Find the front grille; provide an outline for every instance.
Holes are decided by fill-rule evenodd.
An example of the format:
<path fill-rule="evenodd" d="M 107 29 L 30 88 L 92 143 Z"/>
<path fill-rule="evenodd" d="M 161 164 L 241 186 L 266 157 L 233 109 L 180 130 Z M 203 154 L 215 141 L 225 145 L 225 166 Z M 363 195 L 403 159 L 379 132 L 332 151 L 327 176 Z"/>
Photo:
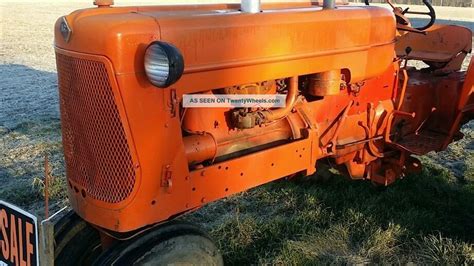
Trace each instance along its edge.
<path fill-rule="evenodd" d="M 87 196 L 97 200 L 109 203 L 117 203 L 126 199 L 131 193 L 134 187 L 136 175 L 134 166 L 131 156 L 129 146 L 121 120 L 106 66 L 103 62 L 73 57 L 57 53 L 57 65 L 64 151 L 66 163 L 66 173 L 68 179 L 81 186 L 85 191 Z"/>

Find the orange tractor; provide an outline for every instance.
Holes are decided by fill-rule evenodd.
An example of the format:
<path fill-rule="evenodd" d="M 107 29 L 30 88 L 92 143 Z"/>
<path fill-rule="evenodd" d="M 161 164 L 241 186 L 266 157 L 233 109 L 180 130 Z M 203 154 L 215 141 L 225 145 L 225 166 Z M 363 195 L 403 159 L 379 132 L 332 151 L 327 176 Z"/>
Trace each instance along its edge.
<path fill-rule="evenodd" d="M 59 19 L 55 27 L 55 45 L 59 83 L 61 119 L 69 198 L 73 210 L 61 219 L 54 227 L 54 258 L 58 265 L 74 263 L 83 264 L 181 263 L 222 264 L 222 257 L 209 237 L 195 226 L 171 221 L 176 217 L 214 201 L 290 175 L 313 175 L 320 165 L 329 164 L 351 179 L 365 179 L 379 186 L 387 186 L 409 173 L 421 170 L 421 162 L 412 156 L 445 149 L 454 140 L 461 138 L 460 127 L 474 115 L 474 62 L 470 63 L 468 71 L 460 71 L 464 59 L 471 51 L 472 35 L 470 30 L 459 26 L 434 24 L 436 15 L 429 1 L 424 0 L 428 13 L 413 12 L 396 7 L 390 2 L 392 10 L 368 5 L 355 7 L 327 0 L 322 3 L 287 3 L 261 4 L 257 1 L 243 1 L 239 4 L 127 7 L 113 7 L 112 0 L 96 0 L 97 8 L 80 10 Z M 284 107 L 273 108 L 251 107 L 186 107 L 184 98 L 196 95 L 285 95 Z M 413 27 L 406 15 L 411 13 L 427 15 L 430 23 L 418 28 Z M 411 67 L 414 61 L 425 67 Z"/>

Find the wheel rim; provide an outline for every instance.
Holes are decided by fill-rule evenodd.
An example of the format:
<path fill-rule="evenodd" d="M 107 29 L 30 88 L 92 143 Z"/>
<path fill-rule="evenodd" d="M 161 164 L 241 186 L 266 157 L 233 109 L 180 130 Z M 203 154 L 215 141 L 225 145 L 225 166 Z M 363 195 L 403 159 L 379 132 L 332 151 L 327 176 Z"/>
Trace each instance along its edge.
<path fill-rule="evenodd" d="M 115 245 L 102 254 L 94 263 L 94 265 L 162 265 L 174 264 L 187 265 L 193 264 L 218 265 L 223 265 L 222 257 L 217 248 L 207 234 L 195 226 L 187 223 L 177 222 L 172 222 L 147 231 L 131 240 L 120 242 Z"/>

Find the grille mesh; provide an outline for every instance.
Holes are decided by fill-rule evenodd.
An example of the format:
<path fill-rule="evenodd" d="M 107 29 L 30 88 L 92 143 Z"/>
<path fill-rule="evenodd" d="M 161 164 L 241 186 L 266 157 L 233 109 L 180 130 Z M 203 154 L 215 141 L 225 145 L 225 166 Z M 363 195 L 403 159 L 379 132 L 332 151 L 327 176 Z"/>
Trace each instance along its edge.
<path fill-rule="evenodd" d="M 88 196 L 100 201 L 111 203 L 117 203 L 126 199 L 132 191 L 135 184 L 135 171 L 124 129 L 122 125 L 105 64 L 101 62 L 67 56 L 62 54 L 57 54 L 57 64 L 63 139 L 64 151 L 67 168 L 67 177 L 84 188 Z"/>

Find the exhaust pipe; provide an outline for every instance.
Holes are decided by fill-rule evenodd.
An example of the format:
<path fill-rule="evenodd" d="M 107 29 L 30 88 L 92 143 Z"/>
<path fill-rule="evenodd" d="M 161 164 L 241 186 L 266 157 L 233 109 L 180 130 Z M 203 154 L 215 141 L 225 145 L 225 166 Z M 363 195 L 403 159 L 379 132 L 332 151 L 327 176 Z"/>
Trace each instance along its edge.
<path fill-rule="evenodd" d="M 241 0 L 241 12 L 246 13 L 257 13 L 261 12 L 261 0 Z"/>
<path fill-rule="evenodd" d="M 335 0 L 323 0 L 323 9 L 334 9 L 335 7 Z"/>
<path fill-rule="evenodd" d="M 100 8 L 105 7 L 109 7 L 113 5 L 114 5 L 114 0 L 94 0 L 93 4 L 99 7 Z"/>

